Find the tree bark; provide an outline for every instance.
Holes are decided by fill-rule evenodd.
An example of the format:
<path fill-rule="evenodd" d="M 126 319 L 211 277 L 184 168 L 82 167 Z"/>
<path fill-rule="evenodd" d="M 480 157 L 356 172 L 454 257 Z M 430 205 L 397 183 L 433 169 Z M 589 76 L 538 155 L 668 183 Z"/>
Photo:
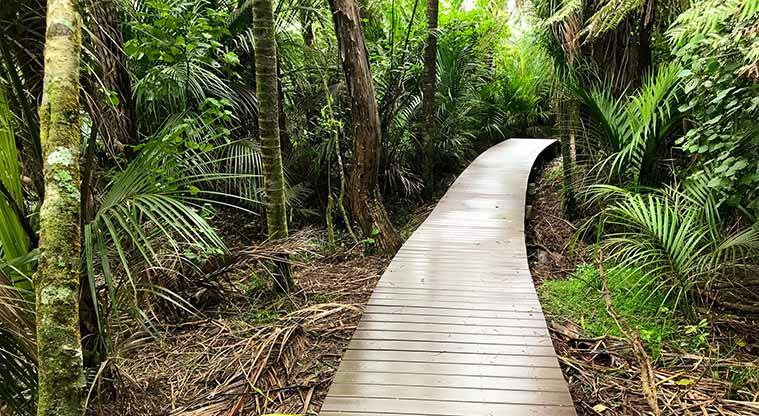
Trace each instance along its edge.
<path fill-rule="evenodd" d="M 328 0 L 332 11 L 340 52 L 340 56 L 351 100 L 352 133 L 354 142 L 353 159 L 349 181 L 349 198 L 352 211 L 366 237 L 377 238 L 379 245 L 387 254 L 394 255 L 402 244 L 400 236 L 390 221 L 381 198 L 378 186 L 378 175 L 381 146 L 381 130 L 375 90 L 370 70 L 367 52 L 363 35 L 358 5 L 355 0 Z"/>
<path fill-rule="evenodd" d="M 574 179 L 573 175 L 574 169 L 574 165 L 572 155 L 571 131 L 573 127 L 571 124 L 572 117 L 570 113 L 571 109 L 571 105 L 563 98 L 557 98 L 557 105 L 558 130 L 560 137 L 560 142 L 562 159 L 563 177 L 564 210 L 565 216 L 569 219 L 573 219 L 575 215 L 577 203 L 574 187 Z"/>
<path fill-rule="evenodd" d="M 424 125 L 422 133 L 423 141 L 423 173 L 426 191 L 428 195 L 434 193 L 434 179 L 433 175 L 434 159 L 434 145 L 436 126 L 435 119 L 436 105 L 435 107 L 436 87 L 437 29 L 438 21 L 438 0 L 428 0 L 427 11 L 428 33 L 428 40 L 425 53 L 425 75 L 423 83 L 423 113 Z"/>
<path fill-rule="evenodd" d="M 83 411 L 83 395 L 85 387 L 79 325 L 79 296 L 81 247 L 80 234 L 80 189 L 79 155 L 80 139 L 79 106 L 81 42 L 81 24 L 77 9 L 77 0 L 48 0 L 45 52 L 45 76 L 43 97 L 39 112 L 40 124 L 40 138 L 44 163 L 45 199 L 40 212 L 40 250 L 38 271 L 35 277 L 37 336 L 39 365 L 38 416 L 80 416 Z"/>
<path fill-rule="evenodd" d="M 656 0 L 645 0 L 641 12 L 639 32 L 639 74 L 641 81 L 650 72 L 652 64 L 652 49 L 651 42 L 655 19 L 656 9 Z"/>
<path fill-rule="evenodd" d="M 254 20 L 255 56 L 256 89 L 259 106 L 259 133 L 264 170 L 265 203 L 267 214 L 267 223 L 269 238 L 275 240 L 288 237 L 288 230 L 285 197 L 283 165 L 280 143 L 280 123 L 276 44 L 274 26 L 274 18 L 272 0 L 254 0 L 253 5 Z M 293 284 L 288 266 L 283 261 L 277 265 L 280 272 L 277 283 L 279 290 L 286 292 L 292 288 Z"/>

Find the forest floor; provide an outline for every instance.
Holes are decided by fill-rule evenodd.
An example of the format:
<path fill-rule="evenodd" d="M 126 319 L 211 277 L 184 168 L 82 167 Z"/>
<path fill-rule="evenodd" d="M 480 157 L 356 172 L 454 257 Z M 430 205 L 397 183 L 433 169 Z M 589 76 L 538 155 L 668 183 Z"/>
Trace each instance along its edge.
<path fill-rule="evenodd" d="M 186 416 L 288 414 L 316 415 L 373 288 L 390 260 L 374 253 L 374 249 L 342 238 L 336 247 L 328 247 L 325 230 L 310 228 L 297 232 L 286 243 L 250 245 L 247 236 L 262 232 L 230 220 L 236 216 L 221 212 L 217 221 L 234 254 L 223 263 L 208 265 L 190 287 L 179 284 L 169 287 L 189 299 L 195 313 L 159 304 L 150 309 L 162 322 L 157 340 L 143 331 L 126 331 L 117 342 L 119 354 L 109 360 L 106 378 L 114 381 L 115 388 L 90 397 L 91 414 L 135 416 L 149 415 Z M 570 245 L 581 221 L 567 221 L 562 214 L 561 165 L 554 159 L 535 177 L 537 193 L 530 201 L 533 213 L 526 229 L 531 268 L 565 376 L 569 382 L 579 415 L 637 415 L 652 414 L 641 385 L 640 366 L 649 362 L 654 374 L 656 396 L 664 415 L 759 415 L 759 351 L 756 332 L 759 321 L 729 313 L 702 311 L 697 318 L 685 320 L 648 298 L 642 300 L 627 287 L 634 273 L 609 271 L 608 280 L 615 308 L 640 335 L 649 354 L 645 363 L 633 350 L 631 343 L 607 312 L 597 281 L 598 274 L 591 249 L 583 243 Z M 273 290 L 270 276 L 271 260 L 288 252 L 296 287 L 288 296 Z M 433 208 L 427 205 L 402 218 L 402 234 L 407 238 Z"/>
<path fill-rule="evenodd" d="M 141 331 L 120 341 L 123 353 L 111 359 L 110 376 L 116 380 L 116 388 L 103 395 L 93 394 L 89 404 L 91 414 L 122 415 L 179 415 L 186 416 L 288 414 L 317 414 L 339 363 L 340 358 L 352 335 L 374 287 L 389 262 L 388 258 L 375 254 L 373 249 L 344 238 L 335 249 L 327 247 L 325 230 L 306 229 L 295 234 L 286 243 L 245 246 L 245 236 L 257 231 L 246 229 L 246 225 L 230 223 L 223 226 L 227 240 L 237 240 L 238 246 L 231 250 L 235 258 L 205 275 L 213 277 L 199 287 L 189 290 L 195 314 L 179 314 L 162 327 L 160 339 L 154 340 Z M 267 260 L 282 252 L 289 253 L 296 288 L 287 296 L 274 291 L 267 275 L 271 265 Z M 424 219 L 432 208 L 422 207 L 404 218 L 403 234 L 409 235 Z M 162 309 L 163 319 L 171 314 Z"/>
<path fill-rule="evenodd" d="M 583 220 L 571 222 L 563 219 L 561 187 L 562 180 L 560 160 L 553 160 L 536 177 L 537 195 L 530 200 L 533 214 L 527 225 L 527 240 L 531 268 L 565 377 L 568 381 L 579 415 L 654 415 L 642 387 L 641 369 L 650 365 L 653 373 L 646 385 L 651 386 L 662 415 L 759 415 L 759 338 L 756 333 L 759 317 L 738 315 L 729 311 L 699 308 L 697 317 L 685 319 L 679 311 L 671 311 L 664 307 L 657 296 L 643 296 L 633 287 L 640 278 L 639 272 L 613 269 L 607 264 L 608 285 L 613 307 L 621 317 L 623 328 L 609 315 L 599 280 L 599 272 L 591 248 L 581 241 L 573 245 L 573 237 Z M 647 354 L 635 353 L 631 332 L 643 340 Z"/>

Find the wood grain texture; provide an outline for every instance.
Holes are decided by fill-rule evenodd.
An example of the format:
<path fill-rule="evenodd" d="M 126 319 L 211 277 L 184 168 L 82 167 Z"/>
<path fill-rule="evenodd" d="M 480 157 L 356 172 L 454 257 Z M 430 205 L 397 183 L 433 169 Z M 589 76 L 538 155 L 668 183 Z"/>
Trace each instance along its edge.
<path fill-rule="evenodd" d="M 524 214 L 527 183 L 534 161 L 554 141 L 538 139 L 511 139 L 488 150 L 467 168 L 440 201 L 435 209 L 399 251 L 378 284 L 345 354 L 321 411 L 322 416 L 352 415 L 461 416 L 496 415 L 575 415 L 573 403 L 555 354 L 528 267 L 524 236 Z"/>

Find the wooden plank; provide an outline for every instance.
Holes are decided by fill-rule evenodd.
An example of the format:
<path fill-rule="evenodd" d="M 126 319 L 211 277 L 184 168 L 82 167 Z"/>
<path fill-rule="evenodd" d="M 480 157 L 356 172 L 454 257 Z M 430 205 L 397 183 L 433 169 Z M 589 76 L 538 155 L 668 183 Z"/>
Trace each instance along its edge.
<path fill-rule="evenodd" d="M 566 402 L 572 399 L 567 391 L 555 392 L 520 390 L 499 390 L 488 388 L 473 388 L 428 386 L 388 385 L 356 384 L 334 383 L 330 393 L 332 397 L 342 397 L 358 399 L 380 397 L 390 397 L 398 399 L 425 400 L 455 402 L 504 403 L 547 405 Z"/>
<path fill-rule="evenodd" d="M 378 283 L 344 355 L 321 411 L 321 416 L 465 416 L 492 415 L 575 416 L 574 406 L 554 351 L 528 267 L 524 239 L 524 209 L 527 181 L 534 158 L 553 141 L 513 139 L 501 144 L 481 155 L 454 183 L 429 216 L 399 251 Z"/>
<path fill-rule="evenodd" d="M 384 374 L 404 374 L 411 378 L 418 374 L 435 375 L 441 376 L 448 375 L 528 379 L 540 379 L 563 380 L 563 375 L 558 367 L 510 366 L 481 365 L 473 364 L 445 363 L 427 363 L 388 361 L 369 361 L 363 360 L 357 361 L 343 360 L 338 371 L 356 372 L 377 373 L 379 378 Z"/>
<path fill-rule="evenodd" d="M 382 287 L 374 289 L 374 294 L 382 295 L 386 295 L 390 297 L 396 296 L 435 297 L 443 297 L 449 299 L 454 299 L 477 300 L 481 302 L 491 303 L 501 301 L 508 301 L 509 298 L 518 298 L 533 299 L 536 293 L 535 288 L 514 288 L 510 290 L 493 290 L 489 292 L 434 288 L 387 288 Z"/>
<path fill-rule="evenodd" d="M 460 286 L 456 289 L 452 282 L 444 282 L 432 280 L 425 280 L 426 287 L 408 287 L 409 283 L 398 282 L 393 286 L 388 286 L 384 282 L 382 286 L 376 287 L 374 293 L 384 294 L 388 293 L 402 295 L 419 295 L 453 297 L 474 298 L 487 301 L 498 301 L 510 297 L 514 297 L 535 298 L 536 291 L 533 286 L 529 286 L 522 282 L 514 281 L 513 286 L 505 282 L 491 285 L 489 288 L 483 287 L 471 287 L 464 282 L 456 282 Z"/>
<path fill-rule="evenodd" d="M 358 326 L 358 330 L 378 330 L 401 331 L 434 332 L 457 334 L 496 335 L 527 336 L 543 336 L 548 337 L 550 333 L 542 327 L 535 327 L 531 328 L 521 327 L 476 326 L 468 325 L 433 324 L 402 322 L 384 322 L 362 321 Z"/>
<path fill-rule="evenodd" d="M 498 312 L 499 311 L 512 311 L 535 312 L 541 311 L 540 305 L 537 299 L 514 300 L 501 303 L 485 303 L 463 302 L 452 302 L 440 300 L 410 299 L 381 298 L 379 299 L 370 299 L 369 304 L 374 305 L 399 306 L 409 306 L 446 309 L 473 310 L 481 310 Z"/>
<path fill-rule="evenodd" d="M 379 385 L 412 386 L 452 387 L 476 389 L 512 390 L 524 391 L 566 392 L 566 386 L 564 380 L 507 378 L 449 375 L 443 376 L 418 374 L 411 378 L 406 374 L 382 374 L 380 378 L 376 373 L 355 373 L 343 372 L 336 375 L 333 384 L 356 384 Z"/>
<path fill-rule="evenodd" d="M 435 332 L 402 331 L 382 330 L 365 330 L 361 329 L 356 331 L 353 336 L 352 340 L 372 340 L 395 341 L 414 341 L 456 343 L 465 344 L 494 345 L 525 346 L 541 346 L 552 345 L 551 339 L 545 336 L 523 336 L 495 335 L 484 335 L 462 334 Z"/>
<path fill-rule="evenodd" d="M 384 314 L 366 313 L 361 321 L 374 322 L 393 322 L 423 324 L 442 324 L 472 326 L 503 327 L 538 328 L 545 328 L 545 321 L 535 320 L 471 317 L 466 317 L 426 315 L 388 314 Z"/>
<path fill-rule="evenodd" d="M 408 363 L 459 364 L 484 365 L 514 367 L 533 367 L 558 368 L 558 362 L 555 357 L 535 356 L 520 356 L 485 354 L 465 354 L 448 352 L 404 351 L 347 350 L 343 356 L 345 361 L 376 361 Z M 397 365 L 387 370 L 395 370 L 402 369 L 402 365 Z"/>
<path fill-rule="evenodd" d="M 350 342 L 348 349 L 384 350 L 385 351 L 418 351 L 441 352 L 449 352 L 479 354 L 527 355 L 532 356 L 546 356 L 553 357 L 555 353 L 552 346 L 497 345 L 470 343 L 456 343 L 432 341 L 413 341 L 365 340 L 357 339 Z"/>
<path fill-rule="evenodd" d="M 574 408 L 562 406 L 535 405 L 527 403 L 521 404 L 443 401 L 398 399 L 392 398 L 366 398 L 359 400 L 353 398 L 335 397 L 328 396 L 322 408 L 326 411 L 347 411 L 352 415 L 356 412 L 379 412 L 398 411 L 402 409 L 405 412 L 425 415 L 488 416 L 494 415 L 523 416 L 569 416 L 575 414 Z"/>
<path fill-rule="evenodd" d="M 435 316 L 498 319 L 538 320 L 542 327 L 545 321 L 542 311 L 536 308 L 520 310 L 516 309 L 503 311 L 495 311 L 439 307 L 433 307 L 402 305 L 398 306 L 394 305 L 380 305 L 368 304 L 365 311 L 369 313 L 386 314 L 417 315 Z"/>

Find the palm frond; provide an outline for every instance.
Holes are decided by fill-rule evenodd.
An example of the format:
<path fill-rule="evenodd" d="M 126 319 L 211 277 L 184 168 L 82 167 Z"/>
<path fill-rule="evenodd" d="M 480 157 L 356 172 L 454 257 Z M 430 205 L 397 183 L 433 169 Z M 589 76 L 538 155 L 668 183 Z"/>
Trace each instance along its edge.
<path fill-rule="evenodd" d="M 13 123 L 14 121 L 9 109 L 5 93 L 0 84 L 0 250 L 6 260 L 20 257 L 29 251 L 30 236 L 22 223 L 26 222 L 24 203 L 22 196 L 22 190 L 20 166 Z"/>
<path fill-rule="evenodd" d="M 609 186 L 597 186 L 592 190 L 597 200 L 607 200 L 608 206 L 601 211 L 599 226 L 606 232 L 602 242 L 605 251 L 610 253 L 609 260 L 621 266 L 638 269 L 657 282 L 657 290 L 663 288 L 666 293 L 665 300 L 677 306 L 693 298 L 695 289 L 738 269 L 756 270 L 756 261 L 759 256 L 759 233 L 755 227 L 725 233 L 723 224 L 714 218 L 715 206 L 713 196 L 705 197 L 700 188 L 686 187 L 679 189 L 671 187 L 646 193 L 633 192 Z"/>
<path fill-rule="evenodd" d="M 544 21 L 544 25 L 545 24 L 549 25 L 561 22 L 568 18 L 568 17 L 582 12 L 582 10 L 585 4 L 584 0 L 565 0 L 561 2 L 561 7 L 554 13 Z"/>
<path fill-rule="evenodd" d="M 602 4 L 589 19 L 583 31 L 586 35 L 586 40 L 590 40 L 595 39 L 607 32 L 616 29 L 631 13 L 642 8 L 643 0 L 604 0 Z"/>
<path fill-rule="evenodd" d="M 25 288 L 31 288 L 31 278 L 22 271 L 29 270 L 31 265 L 36 262 L 36 251 L 9 261 L 0 260 L 0 409 L 6 406 L 16 415 L 34 415 L 35 407 L 37 377 L 34 306 L 34 291 Z M 28 284 L 20 284 L 19 279 L 24 280 Z"/>

